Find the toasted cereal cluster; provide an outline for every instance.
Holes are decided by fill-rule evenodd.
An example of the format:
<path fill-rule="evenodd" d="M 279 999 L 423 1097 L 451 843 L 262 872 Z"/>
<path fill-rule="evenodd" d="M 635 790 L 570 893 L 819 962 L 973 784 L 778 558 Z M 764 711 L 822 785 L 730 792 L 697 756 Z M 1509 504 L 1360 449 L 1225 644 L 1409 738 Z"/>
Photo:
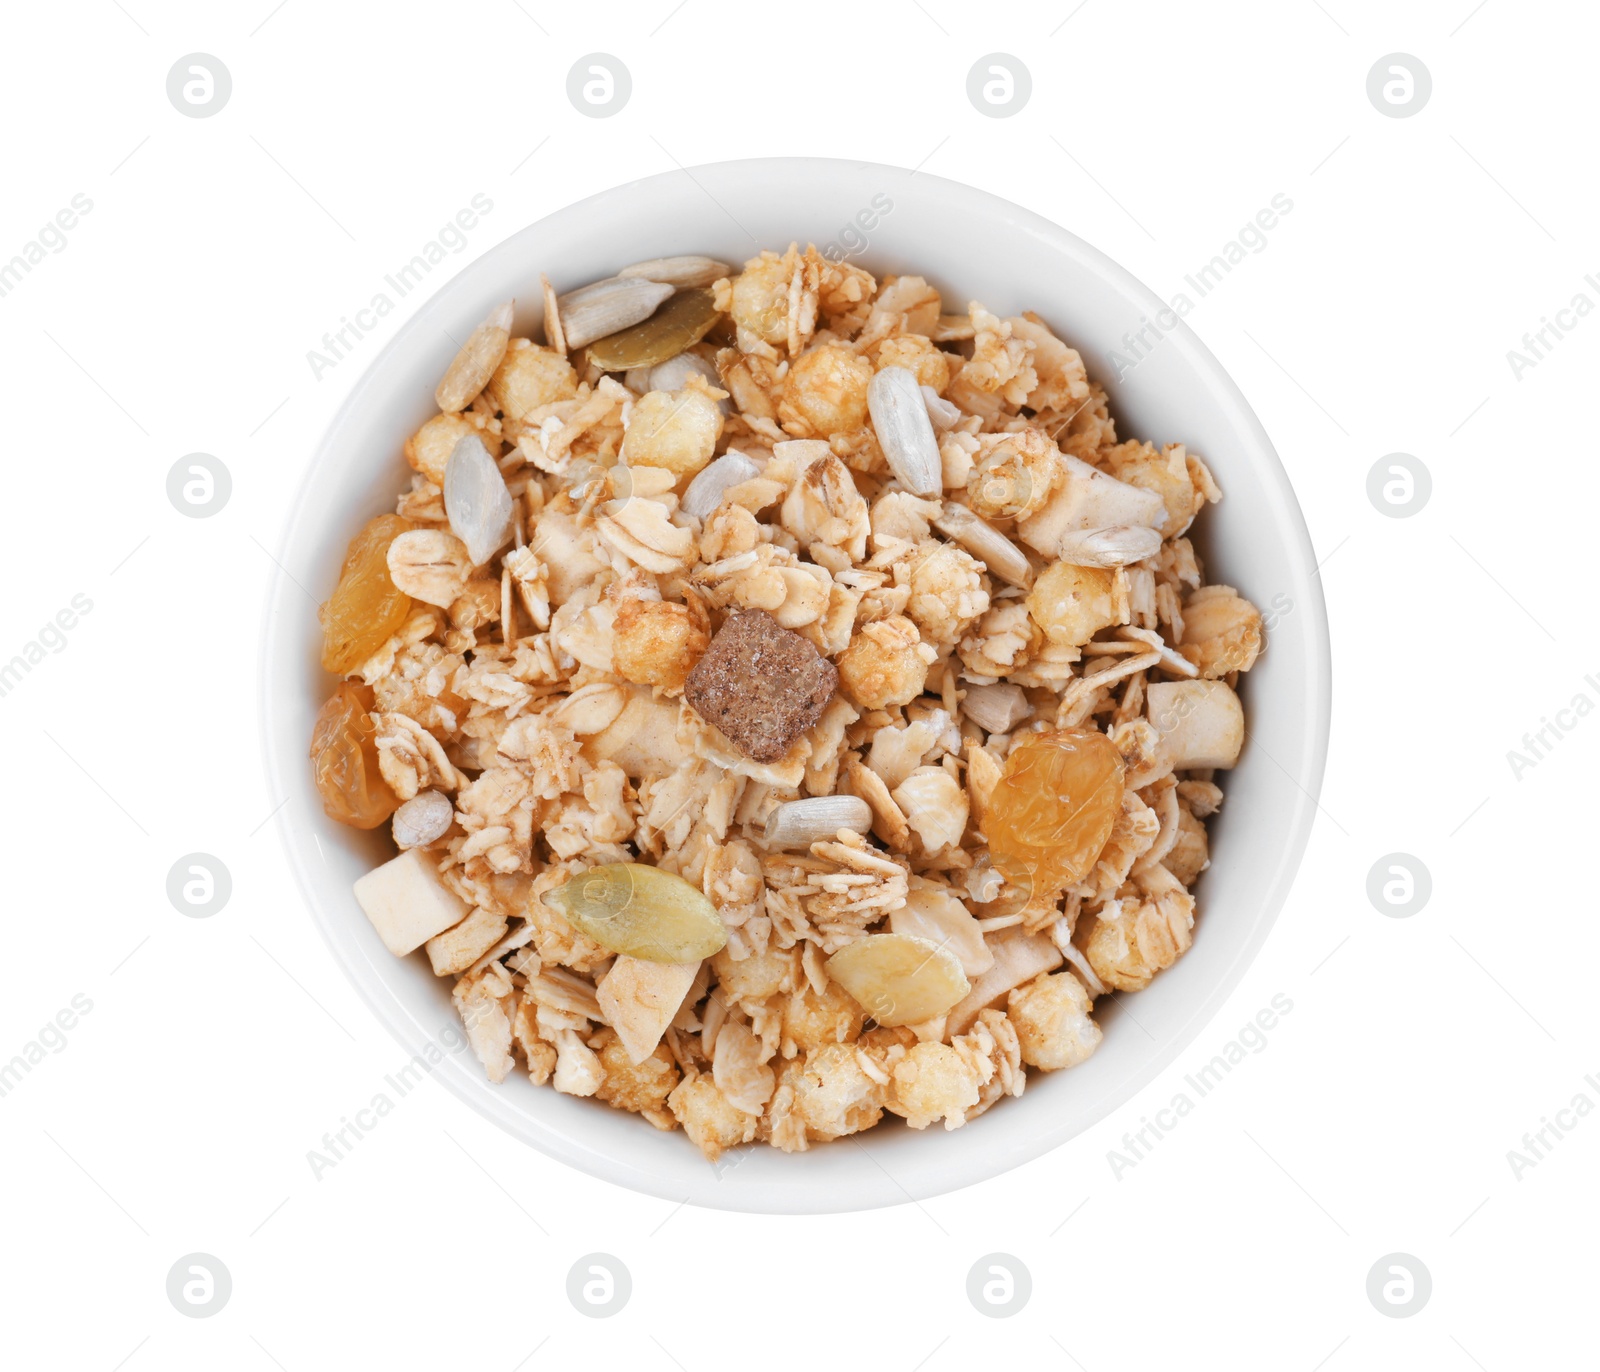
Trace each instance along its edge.
<path fill-rule="evenodd" d="M 1207 584 L 1187 530 L 1218 490 L 1204 462 L 1181 444 L 1119 441 L 1104 391 L 1038 315 L 996 316 L 974 301 L 954 314 L 920 276 L 885 277 L 795 246 L 731 268 L 703 257 L 660 259 L 562 296 L 545 284 L 544 343 L 512 335 L 510 307 L 498 309 L 466 342 L 438 390 L 441 409 L 405 443 L 411 487 L 355 540 L 324 614 L 328 668 L 342 679 L 319 718 L 312 763 L 328 814 L 364 829 L 389 824 L 398 855 L 357 883 L 357 900 L 392 953 L 426 952 L 492 1081 L 513 1072 L 683 1132 L 710 1158 L 757 1141 L 795 1152 L 901 1117 L 912 1129 L 961 1127 L 1039 1071 L 1076 1067 L 1099 1046 L 1095 997 L 1142 988 L 1187 951 L 1196 933 L 1193 884 L 1210 862 L 1205 821 L 1223 801 L 1213 774 L 1237 761 L 1244 721 L 1234 686 L 1263 649 L 1262 615 L 1232 587 Z"/>

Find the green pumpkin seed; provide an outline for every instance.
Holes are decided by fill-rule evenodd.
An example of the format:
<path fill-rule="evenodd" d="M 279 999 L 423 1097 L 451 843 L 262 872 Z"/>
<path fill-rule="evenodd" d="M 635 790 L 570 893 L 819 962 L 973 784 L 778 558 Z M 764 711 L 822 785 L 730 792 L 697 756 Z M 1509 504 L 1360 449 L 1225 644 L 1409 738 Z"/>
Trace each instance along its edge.
<path fill-rule="evenodd" d="M 680 290 L 664 303 L 646 320 L 591 343 L 588 350 L 590 359 L 606 371 L 625 371 L 634 367 L 656 366 L 676 356 L 702 339 L 715 325 L 718 315 L 711 292 L 705 288 Z"/>
<path fill-rule="evenodd" d="M 560 912 L 575 929 L 611 951 L 652 962 L 677 963 L 697 961 L 717 953 L 727 942 L 727 933 L 710 900 L 699 889 L 677 876 L 644 864 L 624 863 L 596 867 L 577 875 L 544 896 L 545 903 Z"/>

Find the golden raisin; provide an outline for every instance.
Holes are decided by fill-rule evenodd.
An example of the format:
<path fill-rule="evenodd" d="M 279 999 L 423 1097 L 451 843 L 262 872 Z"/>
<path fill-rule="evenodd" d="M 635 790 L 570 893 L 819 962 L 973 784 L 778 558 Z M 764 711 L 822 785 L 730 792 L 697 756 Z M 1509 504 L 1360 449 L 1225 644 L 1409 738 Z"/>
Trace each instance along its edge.
<path fill-rule="evenodd" d="M 389 547 L 396 537 L 414 527 L 411 522 L 395 515 L 382 515 L 368 522 L 349 545 L 337 587 L 318 612 L 324 633 L 323 665 L 326 670 L 342 675 L 350 672 L 371 656 L 404 624 L 411 611 L 411 599 L 395 587 L 386 564 Z"/>
<path fill-rule="evenodd" d="M 361 829 L 374 829 L 387 821 L 401 803 L 379 772 L 374 726 L 369 717 L 373 704 L 372 688 L 356 682 L 343 682 L 319 710 L 313 733 L 311 753 L 315 781 L 326 814 L 334 820 Z"/>
<path fill-rule="evenodd" d="M 1083 880 L 1101 854 L 1121 807 L 1124 784 L 1124 761 L 1108 737 L 1092 729 L 1064 729 L 1025 736 L 1011 751 L 994 788 L 986 814 L 985 829 L 995 864 L 1014 881 L 1025 872 L 1036 896 L 1058 892 Z"/>

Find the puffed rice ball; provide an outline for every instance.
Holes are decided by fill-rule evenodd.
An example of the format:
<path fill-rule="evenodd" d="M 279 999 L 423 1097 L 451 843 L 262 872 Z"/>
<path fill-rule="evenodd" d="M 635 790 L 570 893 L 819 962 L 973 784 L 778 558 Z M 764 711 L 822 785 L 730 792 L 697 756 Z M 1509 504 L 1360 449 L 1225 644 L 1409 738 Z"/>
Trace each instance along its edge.
<path fill-rule="evenodd" d="M 754 1003 L 794 988 L 796 973 L 795 957 L 791 951 L 770 946 L 741 960 L 735 960 L 729 948 L 719 951 L 712 960 L 712 966 L 722 999 L 733 1003 Z"/>
<path fill-rule="evenodd" d="M 948 1130 L 965 1123 L 966 1112 L 979 1102 L 979 1083 L 956 1049 L 943 1043 L 923 1042 L 910 1049 L 893 1070 L 894 1102 L 912 1128 L 922 1129 L 942 1118 Z"/>
<path fill-rule="evenodd" d="M 975 467 L 967 486 L 969 504 L 976 513 L 990 519 L 1025 518 L 1043 508 L 1052 492 L 1061 467 L 1056 444 L 1041 430 L 1029 428 L 1016 433 L 977 436 L 978 450 Z"/>
<path fill-rule="evenodd" d="M 1119 622 L 1113 594 L 1115 572 L 1111 569 L 1084 567 L 1058 562 L 1041 574 L 1027 598 L 1028 614 L 1052 643 L 1065 646 L 1083 645 L 1102 629 Z"/>
<path fill-rule="evenodd" d="M 1072 972 L 1041 975 L 1010 993 L 1007 1010 L 1019 1041 L 1024 1062 L 1048 1071 L 1073 1067 L 1089 1058 L 1101 1041 L 1101 1030 L 1091 1017 L 1092 1002 L 1084 987 Z"/>
<path fill-rule="evenodd" d="M 575 398 L 577 391 L 576 373 L 566 357 L 552 349 L 539 346 L 526 339 L 514 339 L 502 362 L 488 383 L 486 394 L 507 420 L 518 421 L 531 411 L 558 401 Z"/>
<path fill-rule="evenodd" d="M 928 339 L 917 334 L 906 334 L 887 339 L 878 348 L 875 360 L 876 369 L 881 370 L 887 367 L 902 367 L 913 372 L 919 384 L 928 386 L 941 396 L 951 380 L 950 358 Z"/>
<path fill-rule="evenodd" d="M 1159 454 L 1149 442 L 1128 441 L 1106 449 L 1100 456 L 1100 464 L 1117 479 L 1151 491 L 1161 497 L 1167 513 L 1159 529 L 1165 539 L 1184 533 L 1204 504 L 1206 497 L 1199 478 L 1198 464 L 1189 459 L 1184 444 L 1169 444 Z"/>
<path fill-rule="evenodd" d="M 830 980 L 821 993 L 816 992 L 807 984 L 787 999 L 783 1015 L 783 1035 L 786 1045 L 792 1043 L 799 1052 L 804 1053 L 830 1043 L 841 1043 L 859 1036 L 865 1017 L 862 1007 L 838 984 Z"/>
<path fill-rule="evenodd" d="M 820 1140 L 833 1139 L 872 1127 L 881 1118 L 889 1087 L 876 1081 L 863 1070 L 855 1044 L 826 1044 L 807 1055 L 802 1072 L 795 1082 L 795 1103 L 811 1135 Z"/>
<path fill-rule="evenodd" d="M 709 635 L 687 606 L 676 602 L 627 599 L 619 607 L 614 624 L 613 661 L 617 673 L 627 682 L 664 688 L 671 693 L 681 690 L 690 671 L 709 644 Z"/>
<path fill-rule="evenodd" d="M 938 645 L 953 646 L 969 626 L 989 608 L 990 598 L 984 587 L 982 564 L 954 544 L 934 541 L 926 544 L 911 568 L 909 580 L 911 594 L 905 612 L 920 627 L 924 640 Z"/>
<path fill-rule="evenodd" d="M 1245 671 L 1254 665 L 1262 644 L 1262 617 L 1254 605 L 1227 586 L 1214 585 L 1200 588 L 1182 606 L 1183 629 L 1179 652 L 1197 667 L 1203 679 L 1218 679 L 1236 671 Z"/>
<path fill-rule="evenodd" d="M 844 343 L 824 342 L 808 349 L 792 362 L 778 408 L 779 419 L 786 431 L 804 437 L 822 437 L 860 430 L 868 420 L 868 388 L 873 375 L 872 364 Z"/>
<path fill-rule="evenodd" d="M 1160 972 L 1172 966 L 1192 944 L 1193 897 L 1184 893 L 1158 899 L 1142 899 L 1135 895 L 1107 905 L 1092 929 L 1084 948 L 1089 963 L 1102 982 L 1116 990 L 1128 992 L 1142 990 Z"/>
<path fill-rule="evenodd" d="M 698 376 L 682 389 L 674 392 L 651 391 L 635 402 L 621 449 L 621 460 L 630 466 L 660 467 L 680 477 L 696 474 L 710 461 L 723 428 L 722 413 Z"/>
<path fill-rule="evenodd" d="M 936 655 L 934 648 L 922 643 L 916 624 L 904 616 L 893 616 L 863 626 L 853 637 L 837 663 L 842 688 L 853 703 L 867 710 L 907 704 L 921 693 L 926 682 L 928 668 Z"/>
<path fill-rule="evenodd" d="M 732 280 L 729 308 L 736 325 L 751 332 L 769 344 L 780 344 L 786 342 L 789 286 L 792 273 L 778 254 L 766 250 L 761 256 L 746 263 L 745 271 Z"/>
<path fill-rule="evenodd" d="M 408 464 L 435 484 L 442 486 L 448 461 L 456 445 L 463 436 L 473 435 L 480 437 L 491 455 L 496 455 L 499 447 L 498 439 L 491 433 L 483 431 L 468 418 L 456 413 L 441 413 L 426 422 L 405 443 L 403 453 Z"/>
<path fill-rule="evenodd" d="M 666 1045 L 660 1045 L 638 1065 L 632 1063 L 620 1039 L 613 1030 L 605 1027 L 591 1045 L 598 1054 L 604 1076 L 594 1095 L 615 1108 L 646 1114 L 658 1128 L 669 1129 L 673 1126 L 666 1112 L 667 1100 L 679 1080 L 679 1070 Z"/>
<path fill-rule="evenodd" d="M 687 1135 L 711 1161 L 715 1162 L 725 1150 L 752 1142 L 755 1138 L 759 1117 L 745 1112 L 732 1105 L 717 1087 L 709 1074 L 696 1073 L 684 1077 L 667 1098 L 668 1107 Z"/>

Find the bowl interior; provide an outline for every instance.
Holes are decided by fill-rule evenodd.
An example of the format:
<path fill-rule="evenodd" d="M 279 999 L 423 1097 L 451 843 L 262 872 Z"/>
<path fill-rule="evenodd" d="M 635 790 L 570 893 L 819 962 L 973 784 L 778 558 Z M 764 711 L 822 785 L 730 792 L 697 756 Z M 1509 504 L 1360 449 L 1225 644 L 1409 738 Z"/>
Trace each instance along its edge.
<path fill-rule="evenodd" d="M 759 1145 L 709 1165 L 682 1133 L 660 1134 L 641 1118 L 531 1084 L 520 1073 L 493 1087 L 469 1051 L 446 1052 L 434 1074 L 467 1103 L 521 1139 L 597 1176 L 669 1199 L 747 1211 L 818 1212 L 858 1209 L 930 1196 L 998 1174 L 1069 1139 L 1110 1112 L 1176 1057 L 1218 1009 L 1259 946 L 1286 895 L 1310 828 L 1327 745 L 1329 670 L 1325 614 L 1303 519 L 1268 439 L 1231 380 L 1181 322 L 1119 380 L 1107 355 L 1163 307 L 1161 301 L 1103 255 L 1048 221 L 991 195 L 945 180 L 881 165 L 803 158 L 726 163 L 652 177 L 595 196 L 523 229 L 442 286 L 372 363 L 336 417 L 310 465 L 287 535 L 269 612 L 263 662 L 267 765 L 282 806 L 279 827 L 314 918 L 347 975 L 408 1051 L 459 1044 L 447 980 L 433 977 L 422 955 L 397 960 L 384 949 L 351 896 L 352 881 L 389 854 L 386 836 L 361 834 L 324 818 L 305 761 L 314 715 L 334 683 L 322 670 L 315 603 L 333 587 L 346 543 L 367 518 L 389 509 L 410 475 L 400 455 L 403 441 L 433 411 L 432 390 L 460 341 L 497 301 L 517 296 L 517 332 L 538 330 L 540 271 L 564 291 L 643 258 L 699 251 L 738 264 L 764 247 L 781 250 L 792 240 L 833 246 L 876 274 L 913 271 L 931 279 L 955 310 L 974 299 L 1001 316 L 1032 309 L 1075 348 L 1111 395 L 1120 436 L 1187 443 L 1209 463 L 1226 497 L 1197 526 L 1210 580 L 1232 584 L 1269 614 L 1269 647 L 1242 685 L 1250 738 L 1238 768 L 1221 778 L 1227 802 L 1211 824 L 1213 866 L 1201 881 L 1194 948 L 1135 999 L 1131 1016 L 1119 1002 L 1099 1002 L 1106 1038 L 1090 1061 L 1068 1072 L 1032 1075 L 1025 1098 L 1001 1103 L 966 1129 L 917 1133 L 892 1120 L 863 1135 L 792 1156 Z"/>

